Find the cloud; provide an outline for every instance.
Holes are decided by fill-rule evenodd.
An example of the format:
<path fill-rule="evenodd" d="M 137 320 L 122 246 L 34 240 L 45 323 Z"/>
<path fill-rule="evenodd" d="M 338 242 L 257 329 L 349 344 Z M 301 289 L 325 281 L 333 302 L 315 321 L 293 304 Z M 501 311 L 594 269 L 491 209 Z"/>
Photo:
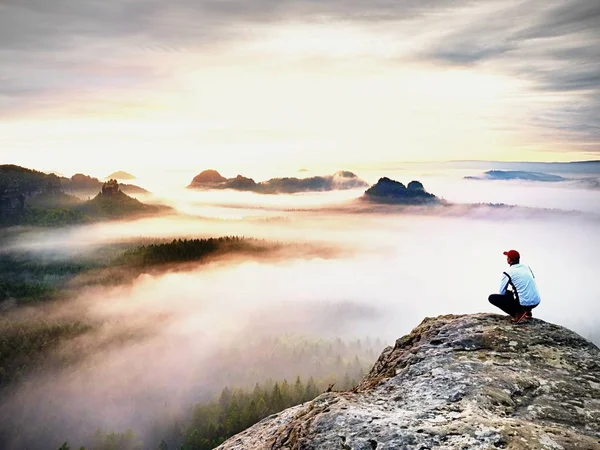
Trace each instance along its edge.
<path fill-rule="evenodd" d="M 175 72 L 177 67 L 185 69 L 194 64 L 211 68 L 210 54 L 222 55 L 236 48 L 242 52 L 217 64 L 240 64 L 248 42 L 264 39 L 269 30 L 296 24 L 311 24 L 322 29 L 346 26 L 365 31 L 363 51 L 385 64 L 429 64 L 458 67 L 505 76 L 523 83 L 520 101 L 524 109 L 530 104 L 539 104 L 552 119 L 529 116 L 529 125 L 539 131 L 539 140 L 528 145 L 538 146 L 547 141 L 545 128 L 558 137 L 562 146 L 577 150 L 583 146 L 590 152 L 600 152 L 600 131 L 597 126 L 600 106 L 600 4 L 595 0 L 574 0 L 566 4 L 557 0 L 458 2 L 449 1 L 377 0 L 371 2 L 332 0 L 260 0 L 256 1 L 184 0 L 117 0 L 110 2 L 95 0 L 30 0 L 0 0 L 0 115 L 14 114 L 16 107 L 21 110 L 61 106 L 70 96 L 91 102 L 111 102 L 99 94 L 91 100 L 85 94 L 127 90 L 138 102 L 159 90 L 173 91 L 182 85 Z M 307 55 L 321 65 L 341 58 L 354 59 L 355 65 L 364 65 L 365 61 L 350 53 L 339 52 L 333 44 L 327 55 Z M 269 60 L 273 55 L 260 55 L 250 61 Z"/>
<path fill-rule="evenodd" d="M 477 65 L 486 70 L 497 70 L 530 83 L 532 99 L 536 94 L 541 98 L 550 95 L 561 96 L 569 100 L 547 107 L 546 119 L 538 117 L 531 119 L 540 129 L 547 128 L 564 140 L 574 141 L 578 145 L 592 146 L 592 150 L 600 153 L 600 129 L 597 125 L 597 119 L 600 115 L 600 16 L 600 4 L 593 0 L 577 0 L 569 3 L 528 1 L 516 3 L 503 2 L 501 8 L 490 8 L 484 13 L 478 15 L 477 20 L 471 20 L 448 31 L 432 42 L 425 53 L 433 60 L 452 65 L 467 66 Z"/>
<path fill-rule="evenodd" d="M 598 217 L 571 213 L 549 215 L 537 210 L 523 216 L 517 211 L 481 207 L 438 216 L 413 210 L 397 214 L 353 214 L 350 210 L 333 212 L 329 208 L 295 212 L 304 196 L 280 196 L 275 206 L 265 196 L 231 193 L 242 218 L 259 205 L 261 221 L 248 219 L 217 220 L 234 207 L 223 205 L 223 192 L 185 192 L 187 199 L 205 206 L 212 197 L 213 219 L 175 217 L 85 225 L 69 229 L 37 230 L 17 236 L 11 229 L 7 237 L 19 247 L 57 255 L 70 251 L 80 256 L 91 246 L 95 258 L 100 256 L 97 246 L 144 236 L 161 237 L 237 234 L 308 244 L 323 243 L 343 251 L 330 257 L 298 254 L 298 248 L 287 248 L 282 260 L 227 260 L 163 274 L 142 275 L 131 284 L 109 288 L 89 287 L 81 289 L 73 299 L 34 310 L 48 321 L 64 317 L 93 325 L 92 331 L 56 349 L 72 357 L 73 364 L 62 371 L 39 372 L 0 402 L 0 423 L 10 432 L 46 442 L 54 431 L 57 447 L 67 438 L 72 445 L 99 427 L 118 432 L 131 427 L 150 444 L 150 435 L 156 424 L 171 422 L 178 412 L 187 417 L 189 404 L 209 398 L 232 380 L 251 384 L 266 376 L 279 379 L 316 370 L 311 363 L 299 368 L 272 359 L 271 347 L 258 347 L 263 338 L 290 340 L 294 336 L 359 338 L 379 336 L 389 344 L 418 324 L 425 316 L 493 310 L 486 298 L 496 288 L 505 265 L 502 250 L 517 247 L 537 275 L 544 303 L 534 313 L 540 318 L 568 326 L 588 337 L 597 335 L 600 306 L 596 285 L 598 269 Z M 455 192 L 445 176 L 425 183 L 434 193 L 458 200 L 462 196 L 473 201 L 508 201 L 516 198 L 523 205 L 599 211 L 598 192 L 559 187 L 455 181 Z M 326 207 L 339 197 L 334 193 L 308 196 Z M 248 370 L 263 361 L 261 357 L 268 358 L 260 375 Z M 277 216 L 289 218 L 284 221 L 270 221 L 269 208 L 275 208 Z M 11 323 L 33 310 L 16 310 Z"/>

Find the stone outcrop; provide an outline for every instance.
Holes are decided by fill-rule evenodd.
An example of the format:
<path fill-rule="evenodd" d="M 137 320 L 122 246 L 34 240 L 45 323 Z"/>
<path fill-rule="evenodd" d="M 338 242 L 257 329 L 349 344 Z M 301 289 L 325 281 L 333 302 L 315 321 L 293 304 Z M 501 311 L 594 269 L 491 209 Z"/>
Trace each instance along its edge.
<path fill-rule="evenodd" d="M 271 416 L 225 442 L 219 450 L 261 449 L 338 449 L 345 450 L 422 449 L 600 449 L 600 351 L 595 345 L 570 330 L 536 319 L 514 326 L 505 317 L 490 314 L 459 316 L 450 315 L 426 319 L 409 334 L 396 341 L 395 346 L 386 348 L 370 372 L 353 392 L 328 392 L 309 402 Z"/>
<path fill-rule="evenodd" d="M 190 185 L 191 186 L 210 184 L 218 184 L 227 181 L 227 179 L 221 175 L 218 171 L 210 169 L 209 170 L 205 170 L 196 176 L 195 176 Z"/>
<path fill-rule="evenodd" d="M 103 195 L 110 196 L 118 194 L 120 190 L 118 181 L 115 179 L 110 179 L 110 180 L 106 182 L 102 185 L 101 194 Z"/>
<path fill-rule="evenodd" d="M 362 198 L 364 200 L 375 203 L 409 205 L 436 204 L 441 201 L 434 195 L 426 191 L 422 183 L 418 181 L 412 181 L 406 186 L 402 183 L 383 176 L 377 183 L 366 190 Z"/>

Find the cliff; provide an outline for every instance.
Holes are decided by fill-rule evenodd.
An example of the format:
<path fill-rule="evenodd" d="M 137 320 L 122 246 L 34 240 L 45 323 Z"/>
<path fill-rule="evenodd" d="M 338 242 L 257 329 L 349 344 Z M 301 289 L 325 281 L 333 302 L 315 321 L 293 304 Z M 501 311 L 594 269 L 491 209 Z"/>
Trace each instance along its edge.
<path fill-rule="evenodd" d="M 402 449 L 479 449 L 499 448 L 520 449 L 600 449 L 600 349 L 570 330 L 536 319 L 521 325 L 513 325 L 503 317 L 491 313 L 459 316 L 450 315 L 426 319 L 409 334 L 396 341 L 395 346 L 386 348 L 370 372 L 353 392 L 326 392 L 314 400 L 268 417 L 247 430 L 231 438 L 218 448 L 222 450 L 261 449 L 339 449 L 343 450 Z"/>

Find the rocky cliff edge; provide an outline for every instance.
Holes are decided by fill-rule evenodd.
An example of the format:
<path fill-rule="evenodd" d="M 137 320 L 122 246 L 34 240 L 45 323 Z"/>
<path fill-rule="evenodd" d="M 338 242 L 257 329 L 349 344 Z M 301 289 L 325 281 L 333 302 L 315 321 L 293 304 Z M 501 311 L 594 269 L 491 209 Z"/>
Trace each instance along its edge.
<path fill-rule="evenodd" d="M 595 345 L 568 329 L 536 319 L 514 326 L 504 317 L 492 314 L 449 315 L 426 319 L 409 334 L 396 341 L 395 346 L 386 348 L 370 372 L 353 392 L 326 392 L 314 400 L 271 416 L 225 442 L 218 448 L 224 450 L 259 449 L 330 449 L 353 450 L 414 449 L 600 449 L 600 351 Z"/>

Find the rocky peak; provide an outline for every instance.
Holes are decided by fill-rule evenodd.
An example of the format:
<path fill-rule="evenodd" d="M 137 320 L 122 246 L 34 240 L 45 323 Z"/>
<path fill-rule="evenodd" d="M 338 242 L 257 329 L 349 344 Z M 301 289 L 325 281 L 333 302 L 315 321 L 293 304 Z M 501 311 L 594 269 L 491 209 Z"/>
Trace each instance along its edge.
<path fill-rule="evenodd" d="M 412 190 L 423 191 L 425 190 L 424 186 L 421 182 L 414 180 L 416 181 L 412 181 L 407 185 L 407 189 Z"/>
<path fill-rule="evenodd" d="M 271 416 L 227 441 L 219 448 L 223 450 L 260 449 L 331 449 L 354 450 L 391 449 L 480 449 L 498 448 L 523 449 L 600 449 L 600 350 L 593 344 L 568 329 L 536 319 L 515 326 L 504 317 L 492 314 L 460 315 L 449 315 L 426 319 L 409 334 L 397 340 L 394 346 L 386 348 L 370 372 L 353 392 L 328 392 L 311 401 Z"/>
<path fill-rule="evenodd" d="M 215 183 L 221 183 L 227 181 L 227 179 L 221 175 L 218 171 L 212 169 L 208 169 L 203 171 L 199 174 L 193 179 L 192 184 Z"/>
<path fill-rule="evenodd" d="M 101 194 L 105 196 L 110 196 L 117 195 L 119 192 L 119 184 L 117 180 L 115 179 L 110 179 L 110 180 L 104 183 L 103 184 L 101 190 Z"/>
<path fill-rule="evenodd" d="M 425 191 L 423 184 L 418 181 L 412 181 L 407 187 L 402 183 L 383 176 L 377 183 L 366 190 L 362 198 L 370 202 L 381 203 L 411 205 L 434 204 L 439 203 L 439 199 L 434 195 Z"/>

